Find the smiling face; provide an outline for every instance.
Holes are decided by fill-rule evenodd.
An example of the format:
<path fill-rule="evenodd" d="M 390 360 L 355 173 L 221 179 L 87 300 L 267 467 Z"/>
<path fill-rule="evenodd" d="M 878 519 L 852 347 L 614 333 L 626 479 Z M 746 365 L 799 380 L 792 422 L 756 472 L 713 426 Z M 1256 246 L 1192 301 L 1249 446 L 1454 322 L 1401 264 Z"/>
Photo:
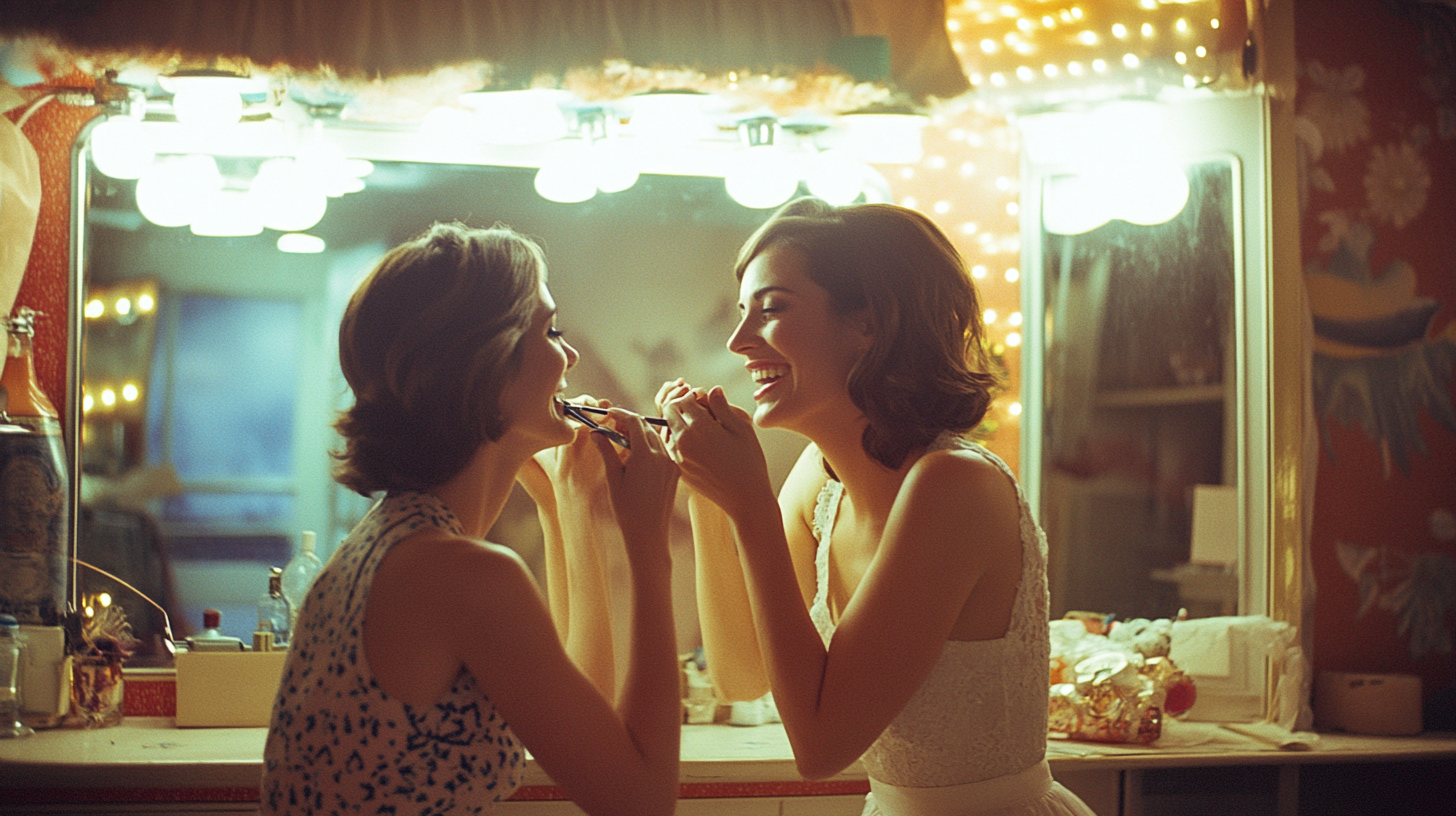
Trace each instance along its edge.
<path fill-rule="evenodd" d="M 745 366 L 758 387 L 754 393 L 756 425 L 793 430 L 814 439 L 819 432 L 850 427 L 860 412 L 850 400 L 847 385 L 850 373 L 872 339 L 862 316 L 836 314 L 827 291 L 811 279 L 806 258 L 801 251 L 784 244 L 772 244 L 751 260 L 744 270 L 739 295 L 740 322 L 727 344 L 730 350 L 746 358 Z"/>
<path fill-rule="evenodd" d="M 537 450 L 564 444 L 573 438 L 573 429 L 561 412 L 559 401 L 566 387 L 565 374 L 579 361 L 579 354 L 564 338 L 563 333 L 555 327 L 556 308 L 553 298 L 543 282 L 540 286 L 537 305 L 529 327 L 519 342 L 520 366 L 500 396 L 500 408 L 505 416 L 509 434 L 530 441 Z"/>

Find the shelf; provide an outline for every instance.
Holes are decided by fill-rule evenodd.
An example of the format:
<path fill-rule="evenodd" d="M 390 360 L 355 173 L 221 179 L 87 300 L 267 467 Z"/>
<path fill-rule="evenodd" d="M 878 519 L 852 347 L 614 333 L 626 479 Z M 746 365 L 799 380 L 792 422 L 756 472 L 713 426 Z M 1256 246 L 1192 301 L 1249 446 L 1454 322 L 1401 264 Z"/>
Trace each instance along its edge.
<path fill-rule="evenodd" d="M 1223 383 L 1212 383 L 1198 385 L 1129 389 L 1103 391 L 1096 394 L 1093 403 L 1099 407 L 1156 407 L 1213 403 L 1223 403 L 1226 397 Z"/>

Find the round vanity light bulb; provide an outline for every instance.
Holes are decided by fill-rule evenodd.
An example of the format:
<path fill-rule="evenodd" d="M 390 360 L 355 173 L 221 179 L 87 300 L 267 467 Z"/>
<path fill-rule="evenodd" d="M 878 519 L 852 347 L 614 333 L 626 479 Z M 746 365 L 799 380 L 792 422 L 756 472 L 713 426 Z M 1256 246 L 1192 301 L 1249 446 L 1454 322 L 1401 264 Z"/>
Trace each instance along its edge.
<path fill-rule="evenodd" d="M 240 121 L 244 107 L 241 95 L 237 92 L 214 88 L 181 89 L 175 93 L 172 102 L 174 114 L 178 122 L 186 125 L 209 128 L 230 125 Z"/>
<path fill-rule="evenodd" d="M 188 225 L 199 211 L 204 199 L 222 189 L 222 178 L 214 159 L 211 155 L 191 154 L 184 156 L 173 156 L 153 163 L 138 179 L 136 187 L 137 207 L 145 218 L 158 226 L 175 227 Z"/>
<path fill-rule="evenodd" d="M 592 161 L 592 171 L 597 189 L 605 193 L 622 192 L 634 186 L 640 177 L 639 162 L 636 150 L 615 137 L 595 142 L 591 145 Z"/>
<path fill-rule="evenodd" d="M 1135 170 L 1130 169 L 1118 178 L 1118 205 L 1113 215 L 1134 224 L 1149 226 L 1164 223 L 1173 219 L 1184 209 L 1190 194 L 1190 185 L 1183 169 L 1174 165 L 1156 165 Z"/>
<path fill-rule="evenodd" d="M 141 123 L 129 117 L 112 117 L 96 126 L 90 137 L 91 158 L 100 172 L 114 179 L 137 179 L 154 160 L 156 154 Z"/>
<path fill-rule="evenodd" d="M 727 193 L 742 206 L 755 209 L 763 209 L 778 206 L 792 197 L 798 188 L 800 175 L 795 164 L 785 153 L 770 146 L 745 148 L 735 159 L 724 180 Z"/>
<path fill-rule="evenodd" d="M 285 232 L 298 232 L 307 230 L 319 223 L 327 210 L 327 197 L 306 174 L 299 172 L 294 160 L 286 158 L 272 158 L 262 164 L 249 189 L 249 194 L 264 227 Z"/>
<path fill-rule="evenodd" d="M 594 157 L 587 144 L 579 141 L 568 141 L 553 145 L 535 177 L 534 186 L 539 195 L 548 200 L 560 203 L 579 203 L 595 197 L 598 187 Z"/>
<path fill-rule="evenodd" d="M 810 192 L 830 204 L 839 206 L 851 203 L 860 196 L 865 185 L 865 164 L 849 153 L 840 149 L 830 149 L 818 153 L 809 158 L 805 172 L 805 182 Z"/>

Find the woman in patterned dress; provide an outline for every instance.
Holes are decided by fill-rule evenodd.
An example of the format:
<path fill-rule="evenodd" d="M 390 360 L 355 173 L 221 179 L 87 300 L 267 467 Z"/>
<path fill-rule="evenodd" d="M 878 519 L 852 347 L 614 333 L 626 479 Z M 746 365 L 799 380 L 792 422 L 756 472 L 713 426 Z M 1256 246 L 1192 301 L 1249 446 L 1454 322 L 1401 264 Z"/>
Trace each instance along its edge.
<path fill-rule="evenodd" d="M 668 445 L 681 467 L 694 527 L 701 618 L 709 669 L 729 700 L 754 699 L 771 689 L 803 776 L 813 779 L 833 776 L 861 758 L 872 788 L 864 812 L 900 816 L 956 816 L 973 813 L 1088 815 L 1086 805 L 1051 778 L 1045 759 L 1049 655 L 1044 540 L 1007 465 L 962 435 L 981 422 L 996 383 L 983 350 L 980 305 L 962 259 L 939 228 L 916 211 L 882 203 L 832 207 L 815 198 L 786 204 L 746 242 L 738 260 L 740 322 L 728 342 L 757 384 L 754 414 L 728 403 L 721 387 L 700 390 L 678 380 L 664 385 L 656 401 L 670 425 Z M 775 497 L 753 425 L 793 430 L 811 441 Z"/>
<path fill-rule="evenodd" d="M 558 331 L 543 255 L 536 243 L 504 227 L 484 230 L 437 224 L 423 236 L 390 251 L 351 297 L 340 328 L 340 363 L 356 400 L 335 425 L 345 440 L 334 476 L 357 493 L 383 496 L 334 553 L 302 602 L 266 742 L 262 813 L 488 813 L 519 786 L 527 752 L 589 814 L 668 814 L 674 809 L 678 782 L 680 701 L 670 588 L 668 529 L 678 472 L 658 435 L 633 414 L 612 408 L 610 420 L 632 443 L 621 452 L 599 434 L 583 432 L 563 415 L 559 398 L 578 355 Z M 546 599 L 515 552 L 484 540 L 519 477 L 541 502 L 543 513 L 574 513 L 573 471 L 596 474 L 625 542 L 631 577 L 633 635 L 621 692 L 600 688 L 564 648 Z M 607 616 L 604 608 L 566 611 L 561 626 Z M 587 572 L 577 583 L 601 579 Z"/>

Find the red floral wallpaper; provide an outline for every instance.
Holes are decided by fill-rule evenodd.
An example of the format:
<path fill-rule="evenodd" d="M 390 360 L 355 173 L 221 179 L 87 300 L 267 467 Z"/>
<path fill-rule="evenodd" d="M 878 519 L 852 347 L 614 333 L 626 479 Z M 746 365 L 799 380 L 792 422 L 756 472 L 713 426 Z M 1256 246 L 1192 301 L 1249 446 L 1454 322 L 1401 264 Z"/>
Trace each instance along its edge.
<path fill-rule="evenodd" d="M 1390 4 L 1358 0 L 1303 0 L 1295 5 L 1299 79 L 1297 103 L 1302 253 L 1315 330 L 1314 394 L 1321 439 L 1312 534 L 1312 561 L 1317 586 L 1313 663 L 1317 670 L 1418 674 L 1428 695 L 1451 686 L 1456 670 L 1452 649 L 1452 612 L 1456 599 L 1456 416 L 1452 371 L 1456 355 L 1456 84 L 1456 7 L 1410 0 Z"/>
<path fill-rule="evenodd" d="M 44 314 L 37 321 L 34 351 L 37 373 L 42 388 L 59 410 L 64 411 L 67 388 L 66 374 L 70 245 L 71 173 L 71 150 L 76 136 L 87 121 L 99 112 L 95 107 L 74 107 L 53 100 L 36 109 L 23 126 L 22 132 L 34 145 L 39 159 L 42 193 L 35 237 L 15 305 L 28 306 Z M 56 85 L 89 86 L 93 81 L 82 73 L 48 78 L 49 83 Z M 7 113 L 12 121 L 18 121 L 24 110 L 23 106 Z"/>

